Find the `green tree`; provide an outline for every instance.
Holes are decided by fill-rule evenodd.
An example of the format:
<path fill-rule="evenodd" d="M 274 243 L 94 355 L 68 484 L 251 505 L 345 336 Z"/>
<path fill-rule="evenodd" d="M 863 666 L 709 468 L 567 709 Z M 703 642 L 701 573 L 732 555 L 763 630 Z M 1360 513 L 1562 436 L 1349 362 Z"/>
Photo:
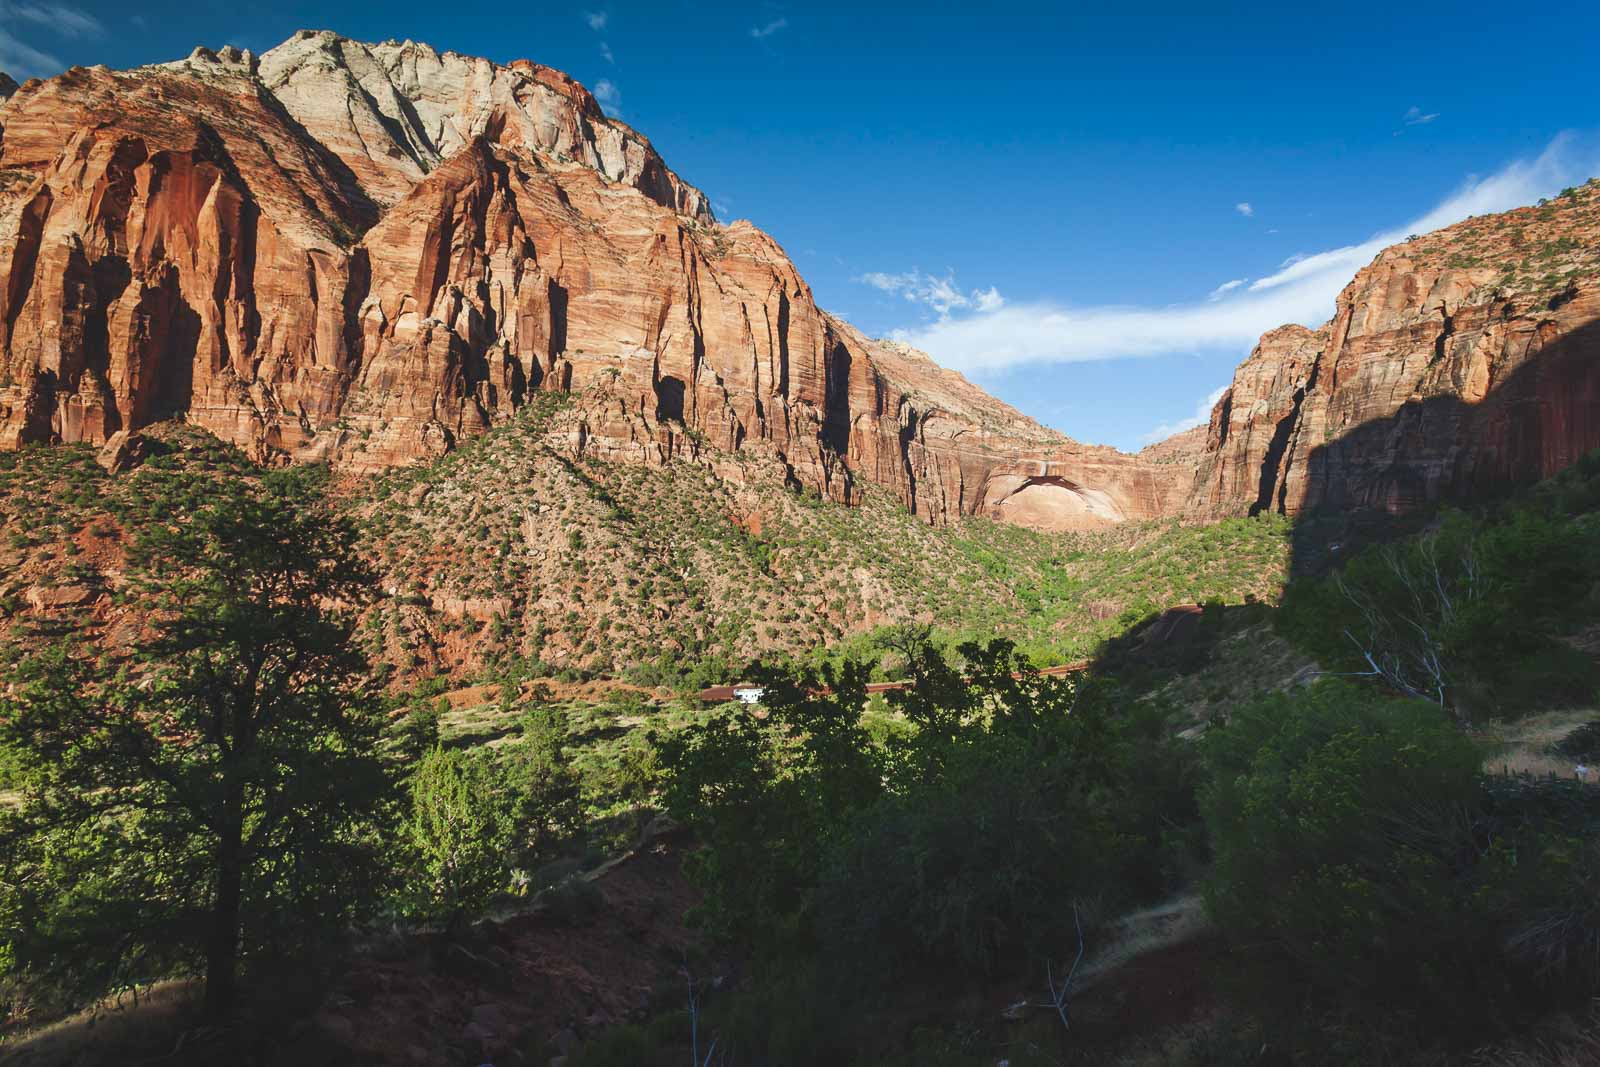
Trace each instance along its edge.
<path fill-rule="evenodd" d="M 1479 803 L 1479 753 L 1442 710 L 1424 701 L 1393 699 L 1343 681 L 1324 681 L 1304 690 L 1265 697 L 1237 709 L 1226 723 L 1212 727 L 1202 743 L 1211 778 L 1200 802 L 1213 849 L 1215 870 L 1206 888 L 1207 905 L 1225 930 L 1260 956 L 1265 948 L 1285 962 L 1280 973 L 1356 1002 L 1455 1015 L 1456 1024 L 1478 1009 L 1473 997 L 1495 990 L 1501 964 L 1489 925 L 1467 879 L 1478 854 L 1473 818 Z M 1293 982 L 1278 980 L 1277 989 L 1293 988 Z"/>
<path fill-rule="evenodd" d="M 581 779 L 567 756 L 566 743 L 569 731 L 564 712 L 552 704 L 537 704 L 521 717 L 522 740 L 507 747 L 500 770 L 520 861 L 529 868 L 546 857 L 559 844 L 577 831 L 582 822 Z"/>
<path fill-rule="evenodd" d="M 937 961 L 982 966 L 1074 927 L 1075 900 L 1140 897 L 1165 884 L 1164 832 L 1194 811 L 1185 751 L 1169 738 L 1160 712 L 1122 706 L 1107 687 L 1039 674 L 1004 640 L 961 646 L 957 662 L 915 637 L 901 649 L 911 676 L 908 688 L 886 694 L 904 725 L 877 740 L 862 722 L 870 664 L 857 661 L 815 672 L 752 671 L 764 690 L 760 710 L 742 704 L 657 741 L 666 780 L 666 808 L 704 844 L 690 857 L 690 873 L 706 894 L 705 913 L 718 930 L 767 950 L 819 944 L 854 972 Z"/>
<path fill-rule="evenodd" d="M 665 803 L 672 816 L 691 828 L 704 846 L 688 858 L 689 874 L 706 893 L 703 915 L 717 931 L 757 940 L 782 940 L 814 887 L 819 869 L 821 845 L 853 810 L 882 792 L 881 758 L 861 723 L 868 666 L 853 662 L 837 670 L 830 666 L 788 674 L 774 670 L 758 670 L 750 678 L 764 689 L 762 710 L 740 703 L 682 731 L 653 737 L 665 775 Z"/>
<path fill-rule="evenodd" d="M 507 885 L 515 828 L 506 806 L 497 796 L 487 762 L 458 751 L 437 747 L 424 758 L 412 775 L 410 787 L 412 807 L 406 826 L 409 841 L 416 854 L 427 909 L 444 914 L 453 924 L 470 912 L 482 908 Z"/>
<path fill-rule="evenodd" d="M 372 828 L 390 787 L 376 750 L 382 721 L 352 634 L 351 607 L 366 598 L 374 579 L 356 555 L 356 532 L 325 502 L 325 471 L 299 469 L 217 481 L 187 511 L 167 513 L 137 537 L 129 557 L 129 617 L 140 627 L 125 656 L 96 656 L 82 647 L 58 647 L 20 662 L 0 703 L 0 740 L 21 757 L 23 806 L 0 826 L 4 886 L 0 894 L 0 945 L 14 967 L 54 976 L 79 995 L 197 964 L 204 970 L 206 1013 L 224 1019 L 234 1008 L 242 955 L 282 948 L 309 924 L 338 924 L 371 898 L 375 870 Z"/>
<path fill-rule="evenodd" d="M 1335 669 L 1372 675 L 1400 693 L 1436 703 L 1463 718 L 1587 700 L 1600 677 L 1592 660 L 1558 639 L 1592 609 L 1583 595 L 1600 575 L 1600 545 L 1588 525 L 1542 507 L 1538 498 L 1489 519 L 1451 512 L 1426 533 L 1366 550 L 1329 579 L 1292 585 L 1279 620 L 1288 635 Z M 1575 495 L 1553 484 L 1542 495 L 1547 498 Z"/>

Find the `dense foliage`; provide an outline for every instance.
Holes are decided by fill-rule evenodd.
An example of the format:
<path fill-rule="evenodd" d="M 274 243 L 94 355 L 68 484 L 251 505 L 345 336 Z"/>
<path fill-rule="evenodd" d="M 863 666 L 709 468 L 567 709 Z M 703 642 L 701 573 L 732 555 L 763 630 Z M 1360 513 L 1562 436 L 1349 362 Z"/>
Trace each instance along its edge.
<path fill-rule="evenodd" d="M 225 483 L 194 509 L 146 526 L 129 557 L 129 590 L 137 631 L 120 660 L 65 642 L 15 664 L 0 706 L 0 744 L 21 766 L 22 807 L 0 821 L 0 967 L 43 974 L 82 992 L 159 976 L 180 965 L 203 962 L 209 1009 L 218 1017 L 231 1011 L 238 960 L 300 945 L 306 923 L 336 924 L 374 896 L 370 833 L 386 792 L 386 772 L 376 756 L 379 723 L 363 660 L 351 645 L 348 605 L 359 603 L 372 579 L 354 550 L 354 531 L 323 503 L 317 470 L 304 469 Z"/>
<path fill-rule="evenodd" d="M 1472 1045 L 1556 1004 L 1580 1003 L 1600 990 L 1600 917 L 1594 902 L 1600 797 L 1577 782 L 1483 775 L 1478 749 L 1435 704 L 1389 697 L 1346 682 L 1326 681 L 1299 693 L 1274 695 L 1248 704 L 1210 731 L 1202 744 L 1209 776 L 1201 804 L 1216 863 L 1206 888 L 1209 908 L 1258 971 L 1255 991 L 1264 1019 L 1296 1020 L 1279 1028 L 1281 1042 L 1318 1044 L 1334 1033 L 1362 1033 L 1355 1021 L 1383 1016 L 1388 1022 L 1363 1028 L 1375 1043 L 1404 1035 L 1419 1049 Z M 1315 1019 L 1288 1012 L 1293 1004 L 1316 1004 L 1346 1025 L 1322 1032 Z M 1329 1059 L 1353 1056 L 1352 1046 L 1337 1044 Z"/>
<path fill-rule="evenodd" d="M 866 665 L 857 663 L 813 672 L 764 674 L 763 709 L 735 707 L 660 742 L 668 808 L 705 846 L 694 854 L 691 874 L 706 893 L 705 917 L 717 931 L 758 949 L 762 962 L 789 975 L 821 972 L 827 993 L 849 984 L 857 998 L 848 1010 L 827 999 L 835 1016 L 824 1028 L 798 1027 L 795 1047 L 765 1046 L 771 1061 L 816 1055 L 852 1026 L 875 995 L 908 976 L 979 974 L 1001 965 L 1062 966 L 1077 951 L 1080 926 L 1171 885 L 1177 848 L 1166 829 L 1192 822 L 1191 758 L 1159 715 L 1119 703 L 1116 693 L 1068 678 L 1039 676 L 1004 641 L 966 646 L 950 660 L 929 645 L 914 649 L 908 669 L 915 685 L 888 695 L 904 726 L 875 738 L 864 723 Z M 815 1000 L 818 989 L 792 993 Z"/>
<path fill-rule="evenodd" d="M 519 453 L 483 446 L 384 481 L 394 501 L 340 504 L 317 471 L 268 472 L 186 430 L 131 472 L 109 476 L 78 448 L 0 459 L 0 509 L 7 521 L 0 612 L 18 634 L 0 702 L 0 999 L 14 1020 L 32 998 L 62 1007 L 163 975 L 211 973 L 220 1015 L 232 973 L 257 978 L 275 961 L 305 966 L 366 920 L 436 930 L 437 965 L 495 966 L 469 950 L 475 920 L 554 886 L 552 910 L 594 888 L 571 876 L 634 844 L 660 807 L 678 821 L 709 949 L 735 965 L 691 1021 L 671 1007 L 650 1024 L 616 1029 L 570 1062 L 675 1063 L 715 1038 L 726 1063 L 1055 1062 L 1085 1053 L 1093 1025 L 1017 1034 L 996 1017 L 994 989 L 1026 989 L 1032 1008 L 1087 944 L 1093 959 L 1130 911 L 1202 884 L 1222 945 L 1205 945 L 1232 1038 L 1192 1062 L 1258 1060 L 1263 1045 L 1305 1062 L 1449 1062 L 1471 1047 L 1600 992 L 1600 794 L 1576 782 L 1482 773 L 1481 727 L 1488 718 L 1567 704 L 1563 727 L 1583 721 L 1597 681 L 1583 630 L 1595 620 L 1600 459 L 1494 509 L 1443 516 L 1420 535 L 1365 551 L 1329 578 L 1295 583 L 1281 612 L 1271 602 L 1289 540 L 1281 518 L 1052 537 L 978 522 L 932 531 L 877 499 L 852 512 L 762 485 L 734 492 L 691 463 L 648 472 L 551 457 L 531 429 L 521 458 L 539 470 L 535 494 L 509 476 Z M 761 706 L 706 707 L 616 680 L 581 681 L 608 663 L 638 682 L 690 685 L 739 678 L 765 687 Z M 1562 736 L 1541 716 L 1544 752 L 1564 765 L 1600 758 L 1592 725 Z M 350 511 L 376 536 L 391 595 L 372 598 Z M 486 532 L 493 565 L 444 534 L 465 506 Z M 454 594 L 512 606 L 490 623 L 450 621 Z M 1341 679 L 1305 685 L 1317 665 L 1266 648 L 1275 626 Z M 1099 648 L 1092 675 L 1047 678 L 1031 668 Z M 573 529 L 554 543 L 518 533 L 547 507 Z M 482 648 L 480 687 L 463 691 L 450 676 Z M 474 481 L 509 487 L 503 500 L 470 497 Z M 911 604 L 930 609 L 939 626 L 907 624 Z M 868 682 L 890 676 L 910 686 L 869 695 Z M 767 666 L 742 673 L 752 646 L 768 652 Z M 1157 613 L 1177 602 L 1205 600 L 1203 611 Z M 390 657 L 390 672 L 369 673 L 367 653 Z"/>
<path fill-rule="evenodd" d="M 1467 719 L 1518 713 L 1535 707 L 1574 706 L 1593 699 L 1600 676 L 1593 659 L 1562 639 L 1578 624 L 1596 615 L 1595 590 L 1600 582 L 1600 528 L 1587 512 L 1591 474 L 1600 473 L 1600 457 L 1591 457 L 1567 476 L 1526 499 L 1486 516 L 1447 512 L 1422 534 L 1366 550 L 1329 578 L 1291 585 L 1281 616 L 1282 629 L 1333 670 L 1377 677 L 1398 691 L 1433 702 Z"/>

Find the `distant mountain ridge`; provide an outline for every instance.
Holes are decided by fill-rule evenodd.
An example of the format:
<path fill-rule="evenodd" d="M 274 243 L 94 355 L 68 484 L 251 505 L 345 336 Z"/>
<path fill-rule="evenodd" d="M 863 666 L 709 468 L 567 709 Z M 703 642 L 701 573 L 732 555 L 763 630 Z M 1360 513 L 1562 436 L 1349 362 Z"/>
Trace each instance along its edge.
<path fill-rule="evenodd" d="M 673 173 L 641 134 L 603 114 L 592 94 L 564 74 L 523 60 L 504 66 L 408 42 L 363 43 L 305 30 L 259 57 L 231 48 L 125 72 L 86 67 L 22 86 L 0 111 L 0 448 L 50 440 L 99 442 L 176 415 L 264 458 L 327 459 L 354 471 L 374 471 L 438 454 L 506 419 L 534 390 L 604 388 L 614 403 L 597 408 L 572 445 L 591 454 L 652 462 L 709 449 L 776 456 L 796 482 L 841 502 L 857 499 L 861 480 L 885 486 L 930 523 L 978 513 L 1054 529 L 1096 525 L 1170 512 L 1188 486 L 1178 470 L 1072 440 L 1046 429 L 909 348 L 868 339 L 822 310 L 780 246 L 751 224 L 718 225 L 703 194 Z"/>

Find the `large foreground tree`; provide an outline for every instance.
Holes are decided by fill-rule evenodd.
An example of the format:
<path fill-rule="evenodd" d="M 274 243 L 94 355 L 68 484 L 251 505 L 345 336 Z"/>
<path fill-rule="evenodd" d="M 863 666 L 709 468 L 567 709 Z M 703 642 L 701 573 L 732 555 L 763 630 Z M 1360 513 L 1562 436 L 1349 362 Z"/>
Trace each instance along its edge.
<path fill-rule="evenodd" d="M 168 515 L 136 537 L 129 556 L 128 621 L 138 634 L 118 654 L 65 645 L 14 663 L 0 687 L 0 741 L 24 767 L 23 804 L 0 822 L 0 968 L 82 995 L 197 967 L 204 970 L 206 1013 L 219 1020 L 233 1012 L 242 962 L 305 945 L 306 935 L 346 920 L 372 894 L 374 817 L 391 792 L 377 750 L 381 721 L 364 660 L 352 643 L 352 608 L 368 594 L 374 578 L 357 556 L 354 529 L 326 504 L 322 471 L 301 469 L 214 481 L 190 513 Z"/>

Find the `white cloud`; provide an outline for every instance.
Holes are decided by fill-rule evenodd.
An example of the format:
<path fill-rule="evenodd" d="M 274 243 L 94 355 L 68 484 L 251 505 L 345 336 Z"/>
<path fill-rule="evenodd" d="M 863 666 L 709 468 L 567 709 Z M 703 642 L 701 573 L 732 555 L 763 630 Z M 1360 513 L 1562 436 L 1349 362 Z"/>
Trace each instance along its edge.
<path fill-rule="evenodd" d="M 1252 204 L 1248 202 L 1240 202 L 1235 205 L 1235 210 L 1240 214 L 1246 217 L 1253 217 L 1255 212 Z"/>
<path fill-rule="evenodd" d="M 1158 425 L 1140 439 L 1141 445 L 1148 445 L 1201 425 L 1208 425 L 1212 410 L 1229 386 L 1222 386 L 1213 391 L 1200 401 L 1192 414 L 1188 417 L 1174 422 Z"/>
<path fill-rule="evenodd" d="M 601 79 L 593 86 L 593 94 L 605 113 L 610 116 L 615 117 L 621 114 L 621 94 L 619 88 L 609 79 Z"/>
<path fill-rule="evenodd" d="M 40 27 L 60 36 L 73 37 L 98 35 L 105 29 L 98 19 L 81 9 L 64 4 L 0 3 L 0 18 L 21 20 Z"/>
<path fill-rule="evenodd" d="M 19 40 L 4 29 L 0 29 L 0 69 L 20 81 L 32 77 L 47 77 L 64 70 L 65 64 L 52 54 L 38 50 Z"/>
<path fill-rule="evenodd" d="M 1247 279 L 1234 279 L 1217 286 L 1208 296 L 1208 301 L 1213 302 L 1219 300 L 1227 294 L 1245 284 Z"/>
<path fill-rule="evenodd" d="M 614 55 L 608 43 L 603 41 L 599 44 L 599 50 L 601 55 L 608 63 L 615 64 L 615 60 Z"/>
<path fill-rule="evenodd" d="M 926 306 L 937 313 L 941 322 L 948 318 L 950 312 L 957 309 L 974 311 L 980 314 L 994 312 L 1003 307 L 1006 302 L 996 288 L 964 292 L 958 288 L 951 272 L 942 278 L 930 276 L 914 270 L 897 274 L 869 272 L 853 279 L 887 293 L 899 295 L 908 301 Z"/>
<path fill-rule="evenodd" d="M 82 9 L 65 4 L 45 3 L 18 3 L 0 0 L 0 69 L 21 80 L 30 77 L 48 77 L 61 71 L 66 65 L 53 54 L 35 46 L 20 38 L 13 30 L 23 27 L 36 28 L 58 38 L 77 38 L 104 34 L 104 26 L 97 18 Z"/>
<path fill-rule="evenodd" d="M 1408 126 L 1424 125 L 1432 122 L 1439 117 L 1439 113 L 1423 113 L 1419 107 L 1411 106 L 1403 117 L 1404 124 Z"/>
<path fill-rule="evenodd" d="M 584 17 L 591 29 L 597 31 L 601 31 L 605 29 L 607 25 L 609 16 L 607 12 L 586 12 Z"/>
<path fill-rule="evenodd" d="M 764 26 L 751 28 L 749 32 L 751 37 L 759 40 L 766 38 L 787 28 L 789 24 L 787 18 L 780 18 L 767 22 Z"/>
<path fill-rule="evenodd" d="M 976 291 L 972 294 L 975 310 L 985 312 L 997 310 L 1004 305 L 1004 299 L 995 287 L 991 286 L 987 290 Z"/>
<path fill-rule="evenodd" d="M 1332 314 L 1335 297 L 1354 273 L 1384 248 L 1411 234 L 1434 230 L 1474 215 L 1511 209 L 1548 195 L 1592 172 L 1593 156 L 1573 164 L 1567 138 L 1559 138 L 1536 159 L 1514 162 L 1488 178 L 1467 180 L 1458 191 L 1416 220 L 1357 244 L 1296 257 L 1273 274 L 1222 294 L 1222 298 L 1164 307 L 1116 306 L 1074 307 L 1051 301 L 1006 304 L 988 311 L 950 301 L 938 322 L 894 332 L 894 336 L 926 350 L 944 366 L 980 374 L 1026 363 L 1058 363 L 1223 349 L 1248 350 L 1262 332 L 1288 322 L 1318 326 Z M 915 292 L 919 274 L 880 277 L 912 281 L 892 289 L 867 276 L 861 279 L 888 291 Z"/>

